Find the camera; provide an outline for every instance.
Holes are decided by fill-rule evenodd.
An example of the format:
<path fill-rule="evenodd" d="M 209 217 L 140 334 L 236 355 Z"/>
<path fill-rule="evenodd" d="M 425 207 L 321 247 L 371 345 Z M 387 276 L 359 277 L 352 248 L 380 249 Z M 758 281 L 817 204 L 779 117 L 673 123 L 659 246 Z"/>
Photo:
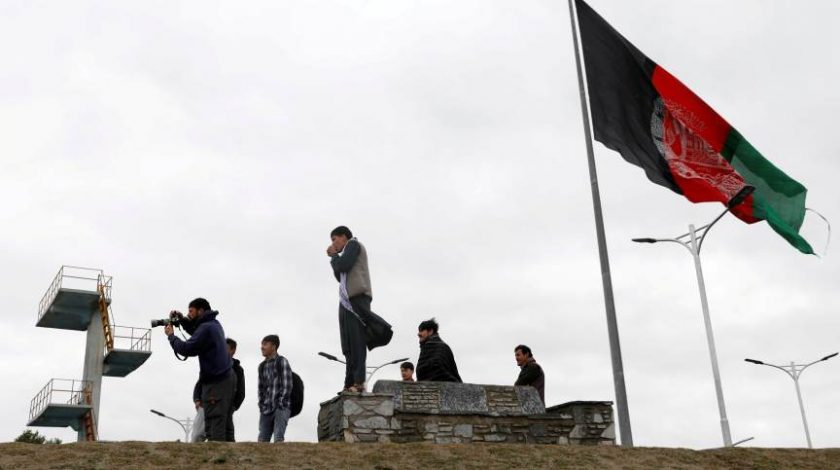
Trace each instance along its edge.
<path fill-rule="evenodd" d="M 151 328 L 162 326 L 172 325 L 174 327 L 180 327 L 184 319 L 183 315 L 178 312 L 173 311 L 168 318 L 164 319 L 155 319 L 151 320 Z"/>

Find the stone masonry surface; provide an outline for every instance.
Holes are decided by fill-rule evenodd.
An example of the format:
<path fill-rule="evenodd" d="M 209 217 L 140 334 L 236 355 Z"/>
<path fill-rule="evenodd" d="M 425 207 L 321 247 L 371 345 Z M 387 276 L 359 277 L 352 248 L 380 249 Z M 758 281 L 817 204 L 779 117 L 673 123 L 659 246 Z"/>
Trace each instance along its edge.
<path fill-rule="evenodd" d="M 610 445 L 616 444 L 611 401 L 577 401 L 544 408 L 534 388 L 526 387 L 428 382 L 410 383 L 391 381 L 380 381 L 375 384 L 373 393 L 341 395 L 322 403 L 318 419 L 318 441 L 373 442 L 417 442 L 454 443 L 487 442 Z"/>

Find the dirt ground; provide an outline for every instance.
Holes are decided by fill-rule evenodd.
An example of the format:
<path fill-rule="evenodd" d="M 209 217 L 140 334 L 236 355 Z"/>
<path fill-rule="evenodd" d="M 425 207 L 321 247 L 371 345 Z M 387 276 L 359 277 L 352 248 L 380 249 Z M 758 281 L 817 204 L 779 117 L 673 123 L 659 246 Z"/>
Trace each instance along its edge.
<path fill-rule="evenodd" d="M 768 449 L 744 448 L 697 451 L 684 449 L 599 447 L 478 444 L 461 445 L 405 444 L 383 444 L 357 445 L 338 443 L 295 443 L 273 444 L 243 443 L 212 443 L 198 444 L 131 442 L 100 442 L 51 445 L 12 443 L 0 444 L 0 469 L 194 469 L 201 468 L 224 469 L 268 469 L 283 468 L 306 469 L 494 469 L 756 469 L 840 469 L 840 449 L 807 450 L 803 449 Z"/>

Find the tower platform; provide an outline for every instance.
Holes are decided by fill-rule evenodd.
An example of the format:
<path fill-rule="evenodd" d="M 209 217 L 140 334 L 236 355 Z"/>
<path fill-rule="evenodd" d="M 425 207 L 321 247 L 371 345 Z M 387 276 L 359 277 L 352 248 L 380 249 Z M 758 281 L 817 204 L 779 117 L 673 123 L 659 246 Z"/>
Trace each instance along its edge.
<path fill-rule="evenodd" d="M 50 286 L 40 302 L 36 326 L 41 327 L 83 331 L 87 330 L 92 316 L 98 314 L 99 309 L 98 304 L 100 297 L 97 287 L 101 282 L 107 286 L 106 293 L 106 303 L 111 304 L 109 277 L 105 276 L 101 270 L 68 266 L 63 266 L 53 280 Z"/>
<path fill-rule="evenodd" d="M 70 427 L 78 431 L 81 425 L 81 419 L 92 410 L 91 382 L 87 381 L 68 379 L 51 379 L 31 401 L 30 412 L 28 426 L 61 427 Z"/>
<path fill-rule="evenodd" d="M 60 289 L 51 303 L 44 311 L 35 326 L 42 327 L 81 331 L 86 331 L 90 323 L 92 316 L 98 314 L 98 293 L 73 289 Z"/>
<path fill-rule="evenodd" d="M 103 376 L 112 377 L 124 377 L 140 367 L 151 355 L 151 351 L 138 351 L 115 349 L 106 354 L 104 361 Z"/>
<path fill-rule="evenodd" d="M 143 364 L 151 356 L 151 329 L 145 328 L 114 326 L 113 331 L 114 344 L 112 349 L 108 351 L 104 359 L 103 375 L 110 377 L 125 377 Z"/>

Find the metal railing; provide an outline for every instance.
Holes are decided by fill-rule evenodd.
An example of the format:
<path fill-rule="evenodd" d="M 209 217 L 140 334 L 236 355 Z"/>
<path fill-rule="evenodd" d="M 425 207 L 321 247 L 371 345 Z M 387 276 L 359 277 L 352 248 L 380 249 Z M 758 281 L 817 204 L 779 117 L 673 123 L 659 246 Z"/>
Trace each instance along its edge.
<path fill-rule="evenodd" d="M 112 281 L 111 276 L 106 276 L 101 269 L 64 265 L 59 270 L 39 303 L 38 322 L 42 318 L 52 304 L 59 292 L 63 288 L 70 288 L 94 292 L 98 292 L 98 286 L 103 285 L 105 289 L 106 300 L 110 303 L 111 295 L 111 285 Z"/>
<path fill-rule="evenodd" d="M 113 325 L 114 349 L 128 350 L 133 351 L 151 351 L 151 329 L 147 328 L 119 326 Z"/>
<path fill-rule="evenodd" d="M 92 382 L 86 380 L 64 379 L 54 379 L 49 381 L 38 393 L 31 401 L 29 419 L 31 421 L 41 413 L 51 404 L 86 405 L 92 405 Z"/>

